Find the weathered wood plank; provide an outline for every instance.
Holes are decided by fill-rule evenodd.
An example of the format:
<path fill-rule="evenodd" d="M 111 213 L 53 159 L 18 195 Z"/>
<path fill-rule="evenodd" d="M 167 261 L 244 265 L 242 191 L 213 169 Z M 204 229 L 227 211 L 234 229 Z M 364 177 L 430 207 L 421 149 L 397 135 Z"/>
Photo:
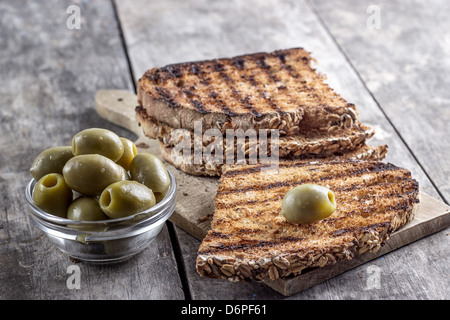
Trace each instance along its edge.
<path fill-rule="evenodd" d="M 450 98 L 448 75 L 450 71 L 450 35 L 450 21 L 447 16 L 450 6 L 449 1 L 408 1 L 396 2 L 381 0 L 367 2 L 354 0 L 336 1 L 321 0 L 310 2 L 321 19 L 361 77 L 372 94 L 437 187 L 446 202 L 450 202 L 450 167 L 449 163 L 450 153 L 450 126 Z"/>
<path fill-rule="evenodd" d="M 112 5 L 107 1 L 84 2 L 78 1 L 47 1 L 43 2 L 1 1 L 0 6 L 0 149 L 0 295 L 0 299 L 184 299 L 168 231 L 166 226 L 151 246 L 129 261 L 114 266 L 95 266 L 73 261 L 55 249 L 33 224 L 26 214 L 25 200 L 23 196 L 26 183 L 31 179 L 28 170 L 35 156 L 44 149 L 53 146 L 70 144 L 72 136 L 77 132 L 88 127 L 103 127 L 113 130 L 122 136 L 134 139 L 133 134 L 98 117 L 94 107 L 94 95 L 99 88 L 134 89 L 131 80 Z M 81 29 L 69 30 L 65 24 L 69 16 L 65 11 L 71 3 L 78 5 L 81 13 Z M 79 266 L 80 270 L 80 289 L 69 289 L 65 283 L 71 274 L 67 269 L 71 265 Z"/>
<path fill-rule="evenodd" d="M 308 6 L 302 1 L 239 1 L 215 2 L 206 1 L 184 2 L 171 0 L 162 2 L 133 1 L 135 2 L 116 1 L 129 55 L 136 80 L 149 68 L 171 63 L 228 56 L 258 51 L 267 51 L 284 48 L 302 46 L 313 53 L 319 62 L 319 69 L 328 75 L 330 84 L 347 99 L 357 105 L 363 121 L 374 126 L 378 132 L 371 142 L 375 144 L 386 143 L 390 146 L 390 153 L 387 160 L 411 170 L 420 183 L 422 190 L 433 196 L 439 196 L 425 174 L 376 103 L 357 74 Z M 316 298 L 333 298 L 360 297 L 367 299 L 390 297 L 397 298 L 401 297 L 412 298 L 423 297 L 423 291 L 429 292 L 428 297 L 442 298 L 447 293 L 439 273 L 433 273 L 433 285 L 427 279 L 428 262 L 422 259 L 418 261 L 411 257 L 427 248 L 431 256 L 440 257 L 443 249 L 433 247 L 433 241 L 444 240 L 446 234 L 442 232 L 398 250 L 374 262 L 390 280 L 405 281 L 409 284 L 405 288 L 392 286 L 392 281 L 383 281 L 379 290 L 365 290 L 369 273 L 364 265 L 294 296 L 289 299 Z M 262 299 L 275 297 L 273 293 L 257 283 L 231 284 L 225 282 L 199 278 L 195 271 L 194 259 L 199 241 L 176 228 L 187 272 L 191 294 L 194 299 L 219 299 L 223 298 L 248 299 L 255 297 Z M 411 274 L 419 275 L 417 281 L 411 278 Z M 437 264 L 442 268 L 443 260 L 438 260 Z"/>

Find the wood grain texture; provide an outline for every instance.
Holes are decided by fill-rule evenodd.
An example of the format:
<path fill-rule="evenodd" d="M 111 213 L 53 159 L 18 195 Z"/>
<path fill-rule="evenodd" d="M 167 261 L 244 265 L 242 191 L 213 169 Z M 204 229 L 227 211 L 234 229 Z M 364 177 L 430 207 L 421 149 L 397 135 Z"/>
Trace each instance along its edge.
<path fill-rule="evenodd" d="M 205 1 L 189 1 L 181 2 L 173 0 L 149 3 L 145 1 L 129 2 L 118 0 L 116 4 L 136 81 L 149 68 L 179 62 L 230 56 L 259 51 L 268 51 L 284 48 L 301 46 L 310 51 L 319 62 L 318 69 L 327 74 L 330 85 L 345 98 L 356 105 L 360 113 L 361 120 L 373 126 L 377 132 L 372 140 L 373 144 L 387 143 L 391 148 L 386 160 L 409 169 L 419 181 L 421 190 L 439 199 L 439 194 L 385 115 L 359 76 L 308 4 L 303 1 L 229 1 L 225 3 Z M 385 272 L 396 269 L 399 276 L 398 281 L 405 280 L 409 285 L 397 293 L 386 281 L 380 290 L 364 290 L 366 276 L 364 267 L 357 268 L 291 297 L 289 299 L 316 298 L 340 298 L 358 295 L 364 299 L 413 297 L 425 297 L 419 292 L 424 291 L 430 292 L 426 296 L 442 297 L 449 293 L 445 287 L 438 285 L 444 275 L 437 273 L 432 275 L 437 279 L 433 285 L 426 280 L 427 262 L 423 260 L 415 261 L 411 257 L 417 255 L 423 247 L 430 245 L 431 255 L 440 256 L 442 248 L 433 246 L 433 238 L 447 242 L 444 231 L 420 241 L 423 246 L 413 244 L 389 254 L 389 258 L 377 261 Z M 216 287 L 219 283 L 199 278 L 193 269 L 194 261 L 188 256 L 183 255 L 192 297 L 201 298 L 239 297 L 238 292 L 244 287 L 248 288 L 239 298 L 252 298 L 247 294 L 252 291 L 260 298 L 273 297 L 265 291 L 260 291 L 259 284 L 247 284 L 236 287 L 223 284 L 223 290 L 218 291 Z M 198 241 L 176 228 L 182 251 L 188 246 L 192 249 L 198 246 Z M 437 263 L 444 270 L 445 259 L 438 259 Z M 416 284 L 408 274 L 419 274 Z M 399 265 L 396 259 L 405 259 L 409 261 Z"/>
<path fill-rule="evenodd" d="M 450 169 L 448 165 L 450 156 L 450 126 L 450 98 L 448 74 L 450 70 L 450 21 L 447 16 L 450 9 L 450 2 L 437 0 L 428 2 L 415 1 L 396 2 L 380 0 L 367 2 L 354 0 L 337 1 L 310 1 L 311 5 L 320 16 L 321 20 L 344 54 L 349 59 L 363 81 L 390 120 L 441 193 L 446 202 L 450 202 Z M 379 19 L 379 29 L 370 27 L 373 18 Z M 378 9 L 378 15 L 369 9 L 369 5 Z"/>
<path fill-rule="evenodd" d="M 104 87 L 131 90 L 133 88 L 114 12 L 110 2 L 53 1 L 37 2 L 13 1 L 1 1 L 0 6 L 0 68 L 2 75 L 0 79 L 0 263 L 0 299 L 184 299 L 168 231 L 165 227 L 152 245 L 134 258 L 120 265 L 99 267 L 76 262 L 59 252 L 33 224 L 27 215 L 24 194 L 25 185 L 30 180 L 29 169 L 34 158 L 44 149 L 58 145 L 70 145 L 72 136 L 80 130 L 90 127 L 101 127 L 110 129 L 122 136 L 134 139 L 135 135 L 101 118 L 94 109 L 94 97 L 97 90 Z M 81 29 L 69 30 L 66 26 L 66 8 L 73 3 L 79 5 L 81 12 Z M 80 290 L 69 290 L 66 284 L 69 275 L 66 268 L 72 264 L 80 267 L 81 285 Z"/>

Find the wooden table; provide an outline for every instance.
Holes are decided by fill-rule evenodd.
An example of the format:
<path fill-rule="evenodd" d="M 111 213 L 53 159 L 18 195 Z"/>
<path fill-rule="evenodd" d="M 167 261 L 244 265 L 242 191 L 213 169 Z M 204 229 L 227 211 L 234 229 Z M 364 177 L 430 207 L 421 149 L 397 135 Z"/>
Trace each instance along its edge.
<path fill-rule="evenodd" d="M 94 98 L 98 89 L 117 89 L 135 91 L 136 81 L 149 68 L 179 62 L 228 56 L 302 46 L 319 61 L 318 69 L 327 74 L 330 85 L 345 98 L 357 106 L 362 121 L 374 127 L 377 133 L 371 142 L 375 144 L 389 144 L 390 151 L 386 160 L 411 170 L 422 191 L 447 204 L 450 199 L 450 145 L 449 141 L 450 99 L 449 83 L 450 65 L 450 2 L 446 1 L 330 1 L 275 0 L 217 1 L 198 0 L 132 1 L 27 1 L 5 0 L 0 5 L 0 299 L 153 299 L 157 300 L 282 299 L 450 299 L 448 229 L 433 234 L 292 296 L 285 297 L 264 284 L 257 282 L 236 283 L 200 278 L 195 271 L 195 259 L 199 241 L 169 221 L 152 245 L 127 262 L 108 266 L 96 266 L 70 260 L 51 245 L 25 213 L 24 188 L 30 177 L 28 170 L 35 156 L 50 146 L 69 144 L 74 133 L 89 127 L 105 127 L 133 140 L 134 134 L 103 119 L 95 111 Z M 70 289 L 68 285 L 72 264 L 80 267 L 80 289 Z M 79 29 L 76 23 L 78 7 L 80 20 Z M 373 277 L 376 272 L 379 281 L 374 285 Z"/>

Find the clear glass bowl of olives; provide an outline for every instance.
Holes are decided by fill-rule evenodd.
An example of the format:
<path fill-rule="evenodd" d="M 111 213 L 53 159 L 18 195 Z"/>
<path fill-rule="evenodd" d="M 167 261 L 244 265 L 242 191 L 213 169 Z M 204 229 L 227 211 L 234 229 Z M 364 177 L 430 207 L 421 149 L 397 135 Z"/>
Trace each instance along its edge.
<path fill-rule="evenodd" d="M 33 177 L 26 187 L 25 194 L 29 215 L 36 225 L 58 249 L 73 258 L 88 262 L 102 264 L 118 262 L 130 258 L 143 250 L 154 240 L 161 230 L 165 222 L 175 210 L 177 197 L 177 185 L 175 177 L 156 156 L 148 153 L 138 153 L 134 143 L 124 138 L 119 138 L 112 132 L 104 129 L 95 128 L 85 130 L 74 136 L 71 146 L 49 148 L 38 155 L 32 165 L 30 172 Z"/>

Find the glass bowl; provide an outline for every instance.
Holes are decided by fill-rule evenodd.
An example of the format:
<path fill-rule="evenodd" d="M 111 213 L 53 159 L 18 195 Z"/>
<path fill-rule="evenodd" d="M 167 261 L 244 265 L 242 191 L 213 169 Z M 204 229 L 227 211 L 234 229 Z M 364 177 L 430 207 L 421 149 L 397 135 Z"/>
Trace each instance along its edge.
<path fill-rule="evenodd" d="M 26 186 L 25 195 L 28 207 L 28 213 L 36 225 L 59 250 L 73 258 L 91 263 L 104 264 L 119 262 L 130 258 L 143 250 L 154 240 L 161 230 L 165 222 L 175 210 L 177 197 L 177 186 L 176 179 L 168 169 L 170 180 L 170 187 L 165 197 L 153 207 L 145 211 L 123 218 L 98 221 L 77 221 L 58 217 L 42 210 L 35 205 L 32 195 L 36 182 L 33 178 Z"/>

